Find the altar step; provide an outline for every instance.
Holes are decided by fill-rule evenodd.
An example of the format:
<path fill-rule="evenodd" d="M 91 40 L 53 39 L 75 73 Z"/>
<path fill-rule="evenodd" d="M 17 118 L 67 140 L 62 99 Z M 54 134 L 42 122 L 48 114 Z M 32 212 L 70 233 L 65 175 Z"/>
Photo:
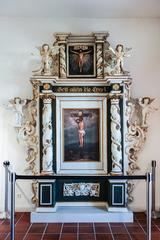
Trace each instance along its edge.
<path fill-rule="evenodd" d="M 106 207 L 80 206 L 58 206 L 56 210 L 56 212 L 46 212 L 47 210 L 43 212 L 32 212 L 30 217 L 31 219 L 31 223 L 44 223 L 65 222 L 113 222 L 133 222 L 133 212 L 130 211 L 126 209 L 123 212 L 121 209 L 121 211 L 115 208 L 114 211 L 107 211 Z"/>

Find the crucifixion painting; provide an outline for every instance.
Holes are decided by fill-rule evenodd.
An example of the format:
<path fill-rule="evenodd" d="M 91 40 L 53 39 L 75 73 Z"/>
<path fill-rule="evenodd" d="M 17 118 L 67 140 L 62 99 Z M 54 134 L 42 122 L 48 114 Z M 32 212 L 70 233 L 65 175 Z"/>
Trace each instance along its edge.
<path fill-rule="evenodd" d="M 90 45 L 92 46 L 81 46 L 77 47 L 73 46 L 69 46 L 68 52 L 69 58 L 68 57 L 69 67 L 69 76 L 93 76 L 94 74 L 94 46 Z"/>
<path fill-rule="evenodd" d="M 64 161 L 99 161 L 99 109 L 64 109 Z"/>

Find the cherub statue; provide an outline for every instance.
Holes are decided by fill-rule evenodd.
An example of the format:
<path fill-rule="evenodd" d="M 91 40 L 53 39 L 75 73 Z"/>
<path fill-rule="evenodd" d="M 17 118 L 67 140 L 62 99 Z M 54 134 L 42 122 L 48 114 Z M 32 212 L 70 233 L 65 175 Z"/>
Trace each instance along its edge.
<path fill-rule="evenodd" d="M 14 111 L 14 117 L 13 121 L 14 127 L 20 127 L 22 126 L 23 116 L 24 115 L 23 112 L 23 108 L 26 104 L 27 103 L 27 99 L 23 100 L 19 97 L 15 97 L 14 99 L 9 100 L 9 103 L 7 107 Z"/>
<path fill-rule="evenodd" d="M 133 48 L 125 48 L 125 49 L 124 51 L 124 46 L 122 44 L 118 44 L 115 49 L 114 51 L 113 49 L 110 45 L 109 48 L 109 50 L 111 50 L 115 56 L 115 70 L 116 70 L 115 74 L 120 75 L 125 73 L 124 69 L 123 68 L 123 61 L 124 57 L 130 57 L 130 54 L 128 54 L 128 50 L 129 51 Z"/>
<path fill-rule="evenodd" d="M 41 64 L 42 64 L 41 67 L 41 73 L 44 75 L 50 75 L 51 73 L 51 65 L 52 63 L 51 50 L 48 44 L 43 44 L 42 47 L 36 47 L 39 49 L 40 53 L 41 57 L 42 55 Z"/>
<path fill-rule="evenodd" d="M 57 55 L 59 52 L 60 46 L 57 46 L 56 43 L 52 46 L 54 47 L 49 47 L 49 45 L 45 43 L 41 47 L 37 47 L 37 48 L 39 51 L 42 58 L 41 61 L 41 68 L 32 72 L 44 75 L 52 75 L 52 72 L 53 56 Z"/>
<path fill-rule="evenodd" d="M 106 49 L 105 50 L 105 56 L 104 56 L 106 64 L 105 65 L 105 71 L 107 75 L 121 75 L 126 73 L 123 68 L 123 61 L 124 57 L 128 57 L 131 55 L 128 52 L 133 48 L 125 48 L 124 50 L 124 46 L 122 44 L 118 44 L 115 49 L 115 50 L 110 46 Z"/>
<path fill-rule="evenodd" d="M 141 107 L 142 116 L 142 120 L 141 127 L 142 127 L 146 128 L 147 126 L 148 115 L 152 112 L 158 110 L 158 109 L 151 106 L 151 104 L 154 100 L 154 98 L 152 99 L 149 97 L 142 97 L 144 98 L 139 98 L 139 104 Z"/>

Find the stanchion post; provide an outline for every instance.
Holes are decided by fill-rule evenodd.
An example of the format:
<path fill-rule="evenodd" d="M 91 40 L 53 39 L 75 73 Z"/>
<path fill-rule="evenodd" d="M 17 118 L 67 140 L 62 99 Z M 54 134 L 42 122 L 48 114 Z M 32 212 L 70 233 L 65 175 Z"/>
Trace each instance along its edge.
<path fill-rule="evenodd" d="M 154 160 L 152 160 L 152 218 L 156 219 L 160 217 L 160 216 L 159 212 L 156 211 L 155 202 L 156 202 L 155 198 L 156 192 L 156 161 Z"/>
<path fill-rule="evenodd" d="M 152 173 L 147 173 L 147 194 L 146 198 L 147 214 L 147 240 L 151 240 L 151 223 L 152 207 Z"/>
<path fill-rule="evenodd" d="M 4 205 L 5 211 L 5 218 L 9 217 L 8 216 L 8 183 L 9 185 L 8 180 L 9 176 L 8 175 L 9 172 L 8 169 L 10 165 L 10 162 L 9 161 L 5 161 L 4 163 L 3 161 L 3 165 L 5 168 L 5 207 Z"/>
<path fill-rule="evenodd" d="M 15 238 L 15 187 L 16 175 L 13 171 L 11 174 L 11 211 L 10 216 L 11 214 L 10 219 L 11 235 L 11 240 L 14 240 Z"/>

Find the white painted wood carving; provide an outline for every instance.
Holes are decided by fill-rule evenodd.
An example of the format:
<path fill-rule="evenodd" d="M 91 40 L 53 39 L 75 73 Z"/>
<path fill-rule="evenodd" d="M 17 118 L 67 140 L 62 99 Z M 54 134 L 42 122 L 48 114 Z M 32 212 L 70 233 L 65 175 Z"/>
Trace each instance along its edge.
<path fill-rule="evenodd" d="M 43 145 L 43 149 L 42 166 L 42 173 L 53 173 L 53 154 L 52 137 L 52 109 L 51 102 L 52 104 L 52 99 L 48 98 L 44 98 L 43 101 L 42 117 L 43 131 L 42 129 L 43 135 L 43 141 L 42 139 Z"/>
<path fill-rule="evenodd" d="M 64 183 L 63 188 L 63 196 L 70 196 L 68 197 L 74 196 L 78 197 L 79 196 L 88 196 L 99 197 L 100 191 L 100 184 L 98 183 Z"/>
<path fill-rule="evenodd" d="M 18 133 L 18 141 L 27 147 L 27 157 L 26 155 L 27 166 L 25 169 L 25 171 L 35 174 L 37 173 L 36 166 L 36 161 L 38 153 L 38 139 L 36 129 L 37 131 L 36 125 L 37 127 L 36 122 L 37 112 L 36 101 L 34 100 L 31 101 L 30 100 L 27 106 L 27 110 L 25 113 L 26 122 L 23 125 L 19 130 Z"/>
<path fill-rule="evenodd" d="M 60 77 L 62 78 L 66 78 L 67 71 L 66 66 L 66 58 L 65 45 L 61 45 L 60 52 Z"/>
<path fill-rule="evenodd" d="M 113 49 L 107 39 L 108 33 L 103 32 L 101 33 L 93 33 L 82 36 L 69 33 L 57 33 L 55 36 L 56 41 L 52 43 L 52 46 L 45 44 L 38 48 L 41 58 L 41 64 L 39 69 L 33 72 L 34 74 L 31 79 L 33 90 L 33 100 L 23 100 L 18 97 L 11 100 L 8 107 L 13 111 L 14 126 L 18 135 L 18 141 L 24 144 L 26 151 L 26 163 L 25 170 L 33 174 L 41 173 L 46 174 L 53 174 L 53 145 L 52 138 L 53 134 L 52 117 L 52 97 L 56 98 L 56 112 L 57 135 L 56 136 L 56 154 L 55 159 L 58 171 L 67 172 L 69 170 L 68 174 L 73 173 L 80 170 L 82 174 L 93 171 L 97 173 L 101 171 L 107 173 L 107 147 L 108 137 L 107 124 L 108 120 L 111 122 L 111 155 L 112 165 L 111 174 L 126 174 L 133 175 L 139 169 L 138 162 L 138 156 L 143 147 L 146 140 L 148 129 L 148 120 L 149 114 L 157 109 L 152 106 L 153 99 L 146 97 L 135 99 L 130 98 L 130 88 L 131 80 L 127 70 L 126 72 L 124 66 L 124 59 L 130 56 L 129 52 L 131 49 L 124 48 L 123 44 L 119 44 Z M 105 157 L 100 161 L 88 163 L 66 162 L 63 161 L 63 133 L 59 130 L 63 120 L 60 113 L 63 106 L 73 108 L 82 109 L 85 107 L 94 109 L 96 105 L 101 111 L 100 138 L 102 149 L 100 149 L 101 155 Z M 92 67 L 96 69 L 96 75 L 92 78 L 86 78 L 80 75 L 75 79 L 67 78 L 68 66 L 67 60 L 68 56 L 68 44 L 74 45 L 81 45 L 83 46 L 91 44 L 96 50 L 93 51 L 94 59 L 97 64 Z M 96 183 L 64 183 L 63 192 L 64 196 L 99 196 L 100 190 L 100 184 Z M 32 198 L 33 203 L 37 204 L 37 186 L 35 182 L 31 185 L 34 196 Z M 128 182 L 128 200 L 132 201 L 133 184 Z M 108 95 L 112 95 L 110 101 L 111 105 L 110 113 L 111 117 L 107 119 L 107 105 Z M 68 97 L 72 99 L 63 105 L 59 105 L 61 101 Z M 39 152 L 42 156 L 42 171 L 38 170 L 40 164 Z M 41 148 L 39 147 L 40 133 L 42 126 L 42 144 Z M 42 106 L 42 116 L 37 117 L 37 113 Z M 123 108 L 121 110 L 123 122 L 123 130 L 121 121 L 120 108 L 123 104 Z M 113 88 L 113 85 L 118 86 L 118 89 L 110 92 L 110 88 Z M 98 106 L 97 100 L 100 97 L 104 99 Z M 120 94 L 123 99 L 123 103 L 120 107 Z M 44 103 L 39 105 L 39 98 L 41 98 Z M 83 165 L 81 169 L 77 167 L 78 164 Z M 88 97 L 84 102 L 81 97 Z M 93 95 L 96 99 L 93 102 Z M 122 144 L 122 137 L 123 139 L 123 147 Z M 91 88 L 92 85 L 96 87 Z"/>
<path fill-rule="evenodd" d="M 112 164 L 112 168 L 111 173 L 114 174 L 122 174 L 122 145 L 121 126 L 120 113 L 119 100 L 118 98 L 116 99 L 111 99 L 111 111 L 110 109 L 111 117 L 111 152 Z"/>
<path fill-rule="evenodd" d="M 102 44 L 97 44 L 97 78 L 103 78 L 103 57 Z"/>
<path fill-rule="evenodd" d="M 59 53 L 60 46 L 57 46 L 56 43 L 51 47 L 47 44 L 46 43 L 41 46 L 42 47 L 37 47 L 41 56 L 41 65 L 40 69 L 33 71 L 34 75 L 39 75 L 52 76 L 56 74 L 58 74 L 57 67 L 57 59 L 56 57 Z"/>
<path fill-rule="evenodd" d="M 27 100 L 26 99 L 22 100 L 20 97 L 16 97 L 13 99 L 9 100 L 9 102 L 7 106 L 7 109 L 9 109 L 13 111 L 13 126 L 16 128 L 20 128 L 23 124 L 25 120 L 24 119 L 24 108 L 27 103 Z"/>
<path fill-rule="evenodd" d="M 158 110 L 158 109 L 152 106 L 151 103 L 152 103 L 154 99 L 152 99 L 149 97 L 143 97 L 145 98 L 134 99 L 132 98 L 129 102 L 128 100 L 128 105 L 126 111 L 126 115 L 128 119 L 128 134 L 127 132 L 125 142 L 126 140 L 127 144 L 125 151 L 128 157 L 128 169 L 127 174 L 131 175 L 135 174 L 136 170 L 140 170 L 138 163 L 138 156 L 139 154 L 142 150 L 144 146 L 147 137 L 148 129 L 148 117 L 151 112 Z M 132 202 L 134 200 L 132 194 L 132 193 L 134 189 L 134 183 L 132 182 L 128 182 L 127 192 L 128 194 L 128 202 Z"/>
<path fill-rule="evenodd" d="M 124 62 L 124 58 L 126 57 L 130 57 L 129 50 L 130 52 L 131 48 L 123 48 L 125 47 L 121 44 L 117 44 L 114 50 L 111 46 L 108 46 L 108 48 L 106 48 L 104 53 L 105 67 L 104 71 L 106 76 L 109 75 L 126 75 L 130 72 L 124 70 L 123 64 Z"/>

